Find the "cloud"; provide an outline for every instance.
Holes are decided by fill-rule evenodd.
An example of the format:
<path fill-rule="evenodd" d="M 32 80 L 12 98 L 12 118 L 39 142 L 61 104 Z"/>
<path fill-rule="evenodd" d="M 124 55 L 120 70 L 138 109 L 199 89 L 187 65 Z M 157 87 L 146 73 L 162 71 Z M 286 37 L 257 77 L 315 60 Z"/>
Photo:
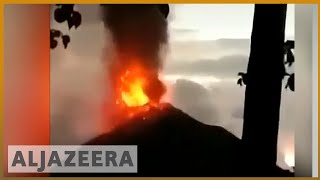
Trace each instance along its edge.
<path fill-rule="evenodd" d="M 209 60 L 184 61 L 186 62 L 180 61 L 176 61 L 168 62 L 165 67 L 164 72 L 167 74 L 172 74 L 195 75 L 204 75 L 209 76 L 211 75 L 220 78 L 236 78 L 239 71 L 245 71 L 247 66 L 248 61 L 248 57 L 247 57 L 243 55 L 233 55 L 229 56 L 226 56 L 216 60 L 212 60 L 208 59 Z"/>
<path fill-rule="evenodd" d="M 84 26 L 80 26 L 77 30 L 73 30 L 70 34 L 71 42 L 70 40 L 69 46 L 67 50 L 70 51 L 78 56 L 94 57 L 98 57 L 100 58 L 104 52 L 104 45 L 109 42 L 107 42 L 108 35 L 109 34 L 105 33 L 105 30 L 103 25 L 102 22 L 98 24 L 92 24 Z M 83 37 L 88 37 L 86 38 Z M 88 61 L 90 60 L 89 58 Z"/>
<path fill-rule="evenodd" d="M 87 59 L 72 55 L 70 52 L 66 56 L 52 56 L 51 61 L 53 61 L 50 71 L 50 130 L 51 144 L 80 144 L 93 137 L 98 133 L 99 121 L 100 123 L 102 117 L 101 106 L 104 101 L 107 94 L 105 72 L 103 63 L 98 59 Z"/>
<path fill-rule="evenodd" d="M 79 11 L 81 13 L 82 17 L 82 23 L 83 25 L 96 24 L 102 22 L 101 13 L 101 6 L 99 4 L 91 5 L 82 5 L 78 4 L 76 5 L 75 6 L 75 10 Z"/>
<path fill-rule="evenodd" d="M 191 39 L 195 37 L 197 35 L 198 31 L 195 29 L 180 28 L 170 27 L 170 24 L 169 26 L 169 40 L 172 42 L 183 41 L 187 41 L 185 40 Z"/>
<path fill-rule="evenodd" d="M 198 31 L 195 29 L 181 28 L 173 28 L 175 27 L 171 28 L 171 31 L 175 33 L 194 33 Z"/>
<path fill-rule="evenodd" d="M 174 105 L 201 122 L 212 125 L 218 125 L 223 127 L 234 134 L 241 139 L 243 123 L 244 97 L 245 87 L 238 87 L 234 84 L 220 82 L 211 84 L 209 89 L 205 88 L 202 84 L 196 83 L 189 80 L 179 79 L 173 87 L 172 102 Z M 281 111 L 280 123 L 278 139 L 279 139 L 278 146 L 278 164 L 284 168 L 288 168 L 284 161 L 284 156 L 286 156 L 294 154 L 294 122 L 296 113 L 292 113 L 296 108 L 294 101 L 293 93 L 284 91 L 282 96 L 283 96 Z"/>
<path fill-rule="evenodd" d="M 201 122 L 208 124 L 217 124 L 219 120 L 218 110 L 217 110 L 215 105 L 213 101 L 212 95 L 209 90 L 205 88 L 201 85 L 197 83 L 188 80 L 180 79 L 173 85 L 173 95 L 172 104 L 178 108 L 179 108 Z"/>
<path fill-rule="evenodd" d="M 169 64 L 171 60 L 172 61 L 192 61 L 200 59 L 219 59 L 225 56 L 236 55 L 244 55 L 249 56 L 250 50 L 250 41 L 243 39 L 231 39 L 209 40 L 198 40 L 194 39 L 194 34 L 197 34 L 196 30 L 192 33 L 189 29 L 181 29 L 182 32 L 179 35 L 179 31 L 172 34 L 170 34 L 170 42 L 169 46 L 170 48 L 170 52 L 167 60 Z"/>
<path fill-rule="evenodd" d="M 219 39 L 215 41 L 220 48 L 224 49 L 228 48 L 229 49 L 235 49 L 247 51 L 250 49 L 250 39 Z"/>

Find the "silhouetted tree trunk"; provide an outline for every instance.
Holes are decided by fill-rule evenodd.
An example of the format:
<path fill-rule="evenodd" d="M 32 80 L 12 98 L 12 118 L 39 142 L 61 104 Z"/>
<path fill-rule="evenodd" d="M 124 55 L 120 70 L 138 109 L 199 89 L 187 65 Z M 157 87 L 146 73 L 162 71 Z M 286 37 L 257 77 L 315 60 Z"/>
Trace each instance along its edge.
<path fill-rule="evenodd" d="M 277 156 L 277 147 L 279 120 L 280 107 L 282 84 L 282 79 L 285 71 L 283 62 L 284 54 L 283 49 L 285 30 L 286 13 L 287 5 L 264 5 L 260 4 L 255 6 L 253 25 L 251 40 L 251 49 L 247 73 L 248 78 L 246 87 L 245 98 L 244 119 L 242 141 L 247 148 L 247 152 L 251 158 L 253 165 L 260 169 L 271 168 L 276 164 Z"/>

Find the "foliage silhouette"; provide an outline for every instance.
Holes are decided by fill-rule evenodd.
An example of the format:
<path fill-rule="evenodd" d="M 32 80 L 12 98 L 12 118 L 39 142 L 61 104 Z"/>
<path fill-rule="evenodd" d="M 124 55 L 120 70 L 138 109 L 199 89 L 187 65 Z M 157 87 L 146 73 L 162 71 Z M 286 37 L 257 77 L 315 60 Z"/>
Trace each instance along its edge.
<path fill-rule="evenodd" d="M 285 63 L 286 64 L 288 64 L 288 66 L 292 66 L 293 63 L 295 59 L 294 60 L 294 56 L 292 52 L 292 49 L 294 49 L 294 41 L 290 40 L 287 40 L 284 45 L 284 53 L 285 53 L 287 57 Z"/>
<path fill-rule="evenodd" d="M 70 30 L 74 27 L 76 30 L 81 24 L 82 18 L 80 13 L 78 11 L 74 11 L 74 4 L 56 4 L 57 7 L 54 12 L 54 18 L 56 22 L 61 23 L 67 22 L 69 30 Z M 68 35 L 63 34 L 60 30 L 51 29 L 50 32 L 50 47 L 51 49 L 55 49 L 57 47 L 58 43 L 58 39 L 62 40 L 63 45 L 65 49 L 67 48 L 69 43 L 70 43 L 70 36 Z"/>
<path fill-rule="evenodd" d="M 238 85 L 242 86 L 243 84 L 246 85 L 247 81 L 247 74 L 243 72 L 239 72 L 238 75 L 239 77 L 240 75 L 240 77 L 237 82 Z"/>
<path fill-rule="evenodd" d="M 54 12 L 54 18 L 56 22 L 61 23 L 67 22 L 67 24 L 70 31 L 73 27 L 76 29 L 81 25 L 82 19 L 80 12 L 76 11 L 74 11 L 74 4 L 56 4 L 57 7 Z M 61 35 L 61 31 L 55 30 L 50 30 L 50 47 L 51 49 L 55 49 L 57 47 L 58 43 L 57 38 L 62 38 L 63 44 L 65 49 L 66 49 L 70 41 L 70 37 L 67 35 Z M 158 4 L 159 9 L 162 14 L 163 14 L 166 19 L 169 13 L 169 5 L 167 4 Z M 59 36 L 56 35 L 58 34 L 53 35 L 52 32 L 60 32 Z M 99 4 L 102 6 L 105 4 Z"/>
<path fill-rule="evenodd" d="M 286 88 L 288 88 L 288 86 L 290 90 L 293 91 L 294 91 L 294 73 L 293 73 L 289 76 L 288 81 L 285 87 Z"/>
<path fill-rule="evenodd" d="M 290 40 L 287 40 L 284 44 L 284 54 L 286 55 L 286 59 L 284 61 L 284 66 L 288 65 L 287 66 L 288 68 L 292 66 L 295 60 L 294 55 L 292 51 L 294 48 L 294 41 Z M 289 76 L 287 83 L 285 87 L 287 90 L 288 86 L 290 90 L 293 91 L 294 91 L 294 73 L 290 74 L 289 74 L 285 71 L 283 76 Z M 237 82 L 237 84 L 241 86 L 246 85 L 247 79 L 247 74 L 244 72 L 240 72 L 239 71 L 238 76 L 240 76 L 240 77 Z"/>
<path fill-rule="evenodd" d="M 52 29 L 50 31 L 50 48 L 53 49 L 57 47 L 58 41 L 57 42 L 56 38 L 60 37 L 62 33 L 58 30 Z"/>
<path fill-rule="evenodd" d="M 287 41 L 286 41 L 284 45 L 284 49 L 286 56 L 286 60 L 284 64 L 287 65 L 289 66 L 287 67 L 291 67 L 295 61 L 295 59 L 294 55 L 292 51 L 294 48 L 294 41 L 289 40 Z M 286 73 L 289 77 L 287 81 L 287 83 L 285 87 L 287 90 L 288 86 L 290 90 L 293 91 L 294 91 L 295 88 L 294 87 L 295 82 L 294 77 L 294 73 L 290 74 Z"/>

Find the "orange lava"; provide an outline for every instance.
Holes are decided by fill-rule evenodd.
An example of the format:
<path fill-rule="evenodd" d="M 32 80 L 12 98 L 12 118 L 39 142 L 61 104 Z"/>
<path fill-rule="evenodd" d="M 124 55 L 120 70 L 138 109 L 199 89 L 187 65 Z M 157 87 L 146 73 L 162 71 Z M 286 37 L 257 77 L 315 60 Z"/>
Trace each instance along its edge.
<path fill-rule="evenodd" d="M 136 107 L 143 106 L 149 103 L 149 98 L 145 92 L 144 91 L 145 82 L 146 82 L 145 78 L 140 74 L 138 72 L 127 70 L 125 74 L 121 77 L 121 89 L 120 87 L 121 95 L 121 99 L 124 104 L 129 107 Z"/>
<path fill-rule="evenodd" d="M 109 131 L 122 124 L 128 123 L 129 121 L 136 120 L 146 120 L 150 116 L 154 114 L 149 110 L 152 109 L 157 108 L 161 109 L 161 97 L 166 93 L 166 88 L 164 84 L 159 77 L 157 70 L 145 65 L 138 63 L 141 61 L 134 59 L 126 60 L 127 64 L 111 63 L 109 67 L 110 88 L 111 92 L 111 97 L 106 101 L 105 110 L 106 119 L 108 119 L 103 126 L 102 132 Z"/>

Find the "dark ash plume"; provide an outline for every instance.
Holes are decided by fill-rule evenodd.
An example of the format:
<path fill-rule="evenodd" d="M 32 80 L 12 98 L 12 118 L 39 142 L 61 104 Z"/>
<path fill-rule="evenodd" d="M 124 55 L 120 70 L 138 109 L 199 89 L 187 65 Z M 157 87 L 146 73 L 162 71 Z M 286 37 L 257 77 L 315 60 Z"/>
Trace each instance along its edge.
<path fill-rule="evenodd" d="M 111 5 L 103 5 L 103 18 L 105 26 L 111 33 L 116 55 L 116 57 L 109 68 L 112 80 L 119 77 L 119 73 L 123 73 L 128 68 L 137 65 L 148 71 L 146 75 L 149 81 L 145 91 L 157 101 L 161 98 L 165 91 L 163 84 L 159 81 L 158 74 L 162 67 L 162 62 L 161 53 L 162 48 L 166 46 L 168 40 L 167 29 L 167 23 L 166 18 L 168 14 L 169 10 L 166 5 L 145 5 L 141 4 L 131 5 L 124 4 L 118 5 L 113 4 Z M 154 92 L 156 86 L 158 92 Z M 152 90 L 147 87 L 153 87 Z"/>
<path fill-rule="evenodd" d="M 159 56 L 159 51 L 162 45 L 167 44 L 167 23 L 165 17 L 160 10 L 159 5 L 125 5 L 104 5 L 103 8 L 104 15 L 103 19 L 106 27 L 111 31 L 113 40 L 115 44 L 117 55 L 128 57 L 126 58 L 121 58 L 120 62 L 121 61 L 131 61 L 129 60 L 137 61 L 132 57 L 137 57 L 141 58 L 140 63 L 143 63 L 143 65 L 151 66 L 154 68 L 161 68 L 162 64 L 161 60 Z"/>

